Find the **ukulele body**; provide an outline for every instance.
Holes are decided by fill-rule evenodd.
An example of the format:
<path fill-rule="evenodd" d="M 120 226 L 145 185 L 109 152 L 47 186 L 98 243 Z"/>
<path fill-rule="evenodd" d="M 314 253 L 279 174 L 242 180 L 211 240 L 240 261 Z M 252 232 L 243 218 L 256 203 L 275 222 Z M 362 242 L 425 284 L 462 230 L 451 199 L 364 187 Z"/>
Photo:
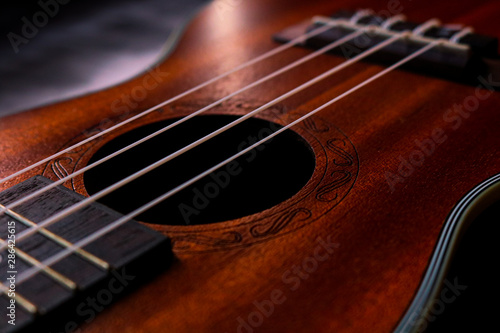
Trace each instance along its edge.
<path fill-rule="evenodd" d="M 500 93 L 490 90 L 492 82 L 483 77 L 483 87 L 470 86 L 397 69 L 362 88 L 291 129 L 306 141 L 314 155 L 314 171 L 303 187 L 291 197 L 265 210 L 238 218 L 202 225 L 173 225 L 142 222 L 172 238 L 175 260 L 170 267 L 146 284 L 120 297 L 119 301 L 90 316 L 82 316 L 81 332 L 386 332 L 394 330 L 412 302 L 426 273 L 448 215 L 464 195 L 480 183 L 500 172 L 500 137 L 498 133 Z M 414 21 L 423 22 L 435 16 L 444 22 L 464 23 L 485 34 L 498 35 L 500 3 L 491 0 L 456 4 L 451 1 L 388 2 L 384 1 L 255 1 L 217 1 L 206 7 L 190 24 L 175 50 L 156 67 L 132 80 L 97 93 L 4 118 L 0 122 L 0 177 L 6 177 L 18 170 L 158 104 L 277 46 L 270 36 L 287 27 L 319 14 L 328 15 L 342 8 L 370 8 L 376 11 L 401 11 Z M 102 137 L 0 186 L 3 190 L 37 174 L 56 180 L 87 165 L 95 153 L 108 142 L 141 126 L 187 115 L 312 52 L 303 48 L 292 48 L 284 53 L 235 73 Z M 255 116 L 284 126 L 381 71 L 385 66 L 359 62 L 304 91 Z M 323 55 L 268 82 L 251 89 L 206 112 L 206 116 L 244 115 L 345 60 L 334 55 Z M 82 175 L 64 184 L 82 195 L 89 195 Z"/>

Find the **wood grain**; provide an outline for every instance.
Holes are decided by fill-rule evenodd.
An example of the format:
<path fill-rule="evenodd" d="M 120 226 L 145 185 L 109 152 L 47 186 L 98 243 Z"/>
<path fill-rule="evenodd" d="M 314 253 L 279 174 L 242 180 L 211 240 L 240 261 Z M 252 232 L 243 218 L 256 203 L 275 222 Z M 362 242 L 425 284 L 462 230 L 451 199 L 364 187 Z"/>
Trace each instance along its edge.
<path fill-rule="evenodd" d="M 84 332 L 237 332 L 243 320 L 250 327 L 239 332 L 387 332 L 393 330 L 411 302 L 426 268 L 445 218 L 457 201 L 476 184 L 500 171 L 499 137 L 497 128 L 500 93 L 397 70 L 338 102 L 312 118 L 316 124 L 325 124 L 332 130 L 321 132 L 306 124 L 293 128 L 310 143 L 317 157 L 317 168 L 308 184 L 289 200 L 266 211 L 239 219 L 206 226 L 150 226 L 172 237 L 178 261 L 166 272 L 104 311 L 82 328 Z M 193 21 L 176 50 L 152 72 L 165 73 L 156 89 L 149 90 L 145 99 L 115 113 L 113 107 L 121 97 L 144 85 L 144 75 L 121 85 L 98 93 L 2 119 L 0 123 L 0 176 L 4 177 L 69 145 L 87 132 L 111 125 L 188 89 L 276 46 L 271 40 L 271 34 L 317 14 L 327 15 L 341 8 L 371 8 L 376 11 L 387 10 L 390 1 L 221 1 L 211 4 Z M 82 168 L 98 148 L 117 135 L 146 123 L 187 114 L 235 90 L 309 52 L 302 49 L 293 50 L 233 75 L 155 112 L 76 154 L 71 168 Z M 436 16 L 444 22 L 458 22 L 474 26 L 479 33 L 498 35 L 500 3 L 493 1 L 400 1 L 403 12 L 413 21 L 425 21 Z M 284 124 L 315 108 L 380 71 L 382 67 L 371 64 L 357 64 L 284 102 L 259 117 Z M 336 56 L 321 56 L 317 60 L 247 92 L 213 110 L 211 114 L 243 114 L 341 62 Z M 343 200 L 328 209 L 316 195 L 319 189 L 337 180 L 333 161 L 339 155 L 327 148 L 329 139 L 340 139 L 340 132 L 359 161 L 359 170 Z M 248 241 L 253 225 L 274 222 L 277 215 L 299 208 L 309 210 L 311 215 L 297 215 L 304 223 L 293 220 L 278 233 L 234 247 L 235 232 Z M 391 190 L 386 178 L 387 172 L 397 175 L 400 164 L 413 158 L 418 165 Z M 45 166 L 1 186 L 6 188 L 35 174 L 44 174 Z M 435 140 L 433 152 L 418 154 L 420 143 Z M 274 300 L 272 315 L 266 316 L 257 308 Z M 77 192 L 87 194 L 80 177 L 72 184 Z M 459 125 L 454 107 L 474 110 L 464 112 Z"/>

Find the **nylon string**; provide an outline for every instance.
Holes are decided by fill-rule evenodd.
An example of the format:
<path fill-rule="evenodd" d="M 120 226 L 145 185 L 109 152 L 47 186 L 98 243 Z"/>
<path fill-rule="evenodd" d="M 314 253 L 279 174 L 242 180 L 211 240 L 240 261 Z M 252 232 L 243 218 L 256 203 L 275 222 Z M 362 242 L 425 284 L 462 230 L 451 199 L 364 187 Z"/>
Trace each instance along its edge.
<path fill-rule="evenodd" d="M 432 48 L 443 42 L 440 39 L 430 43 L 375 75 L 359 84 L 305 115 L 296 120 L 243 150 L 184 183 L 147 204 L 126 215 L 105 227 L 77 242 L 69 248 L 65 249 L 45 260 L 41 263 L 44 268 L 54 264 L 72 253 L 76 250 L 81 248 L 100 238 L 105 234 L 117 228 L 131 219 L 190 185 L 226 164 L 230 162 L 269 140 L 286 130 L 308 118 L 340 100 L 397 68 L 426 52 Z M 20 283 L 32 277 L 40 271 L 41 267 L 34 266 L 20 274 L 17 281 Z M 400 38 L 408 33 L 403 33 L 398 37 Z M 1 290 L 5 289 L 4 285 L 0 285 Z"/>

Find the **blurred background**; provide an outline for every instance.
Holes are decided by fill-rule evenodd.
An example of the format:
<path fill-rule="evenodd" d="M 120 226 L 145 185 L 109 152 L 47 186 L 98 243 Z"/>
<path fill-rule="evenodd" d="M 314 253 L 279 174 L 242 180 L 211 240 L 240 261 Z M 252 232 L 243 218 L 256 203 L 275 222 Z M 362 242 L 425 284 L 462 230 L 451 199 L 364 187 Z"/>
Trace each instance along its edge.
<path fill-rule="evenodd" d="M 0 41 L 0 117 L 23 110 L 89 93 L 127 80 L 151 67 L 164 57 L 175 44 L 177 38 L 193 16 L 209 1 L 205 0 L 146 0 L 142 1 L 122 0 L 86 0 L 33 0 L 31 1 L 10 1 L 2 6 L 0 13 L 0 30 L 2 37 Z"/>

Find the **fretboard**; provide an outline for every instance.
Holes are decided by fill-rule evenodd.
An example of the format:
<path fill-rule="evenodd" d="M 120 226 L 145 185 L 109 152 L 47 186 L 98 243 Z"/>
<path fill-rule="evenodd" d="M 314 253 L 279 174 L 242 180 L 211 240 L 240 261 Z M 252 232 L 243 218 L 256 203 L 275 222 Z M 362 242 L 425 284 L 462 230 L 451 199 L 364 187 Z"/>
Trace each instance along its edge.
<path fill-rule="evenodd" d="M 4 316 L 0 322 L 0 332 L 16 331 L 36 325 L 38 332 L 40 326 L 57 318 L 64 323 L 69 323 L 87 320 L 91 315 L 92 308 L 87 309 L 84 300 L 88 297 L 96 299 L 99 307 L 104 307 L 129 289 L 131 285 L 170 263 L 172 255 L 169 239 L 158 233 L 134 221 L 128 221 L 80 249 L 73 249 L 73 245 L 121 218 L 122 215 L 98 203 L 86 207 L 54 224 L 41 228 L 24 239 L 17 239 L 23 232 L 68 207 L 80 202 L 84 197 L 62 186 L 58 186 L 15 208 L 0 215 L 0 245 L 9 247 L 1 251 L 0 278 L 3 290 L 0 299 L 0 307 L 14 316 Z M 36 176 L 5 191 L 0 193 L 0 208 L 4 209 L 17 200 L 50 184 L 50 180 L 40 176 Z M 70 254 L 51 265 L 44 267 L 42 263 L 65 249 Z M 36 265 L 39 269 L 36 273 L 33 269 Z M 24 279 L 30 271 L 32 276 Z"/>

